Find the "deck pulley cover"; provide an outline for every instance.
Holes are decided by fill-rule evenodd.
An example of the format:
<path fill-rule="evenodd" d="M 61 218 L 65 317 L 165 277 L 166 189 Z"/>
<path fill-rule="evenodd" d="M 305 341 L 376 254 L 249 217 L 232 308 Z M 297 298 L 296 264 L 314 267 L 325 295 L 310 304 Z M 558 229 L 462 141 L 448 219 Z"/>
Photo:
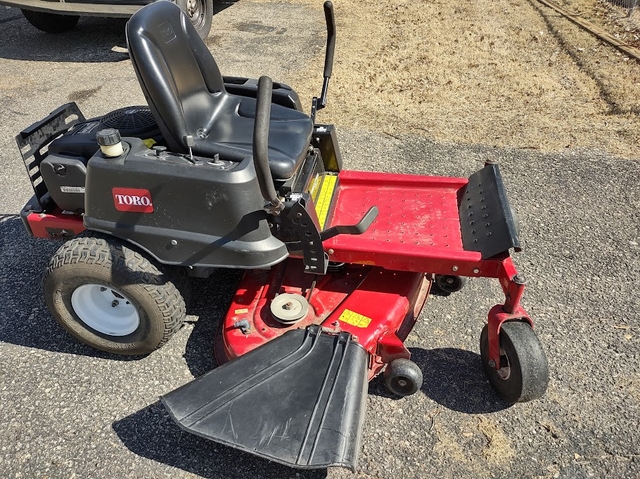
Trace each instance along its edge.
<path fill-rule="evenodd" d="M 309 305 L 306 299 L 302 295 L 288 293 L 284 293 L 275 297 L 270 304 L 270 309 L 274 319 L 283 324 L 288 325 L 294 324 L 305 317 L 309 309 Z"/>

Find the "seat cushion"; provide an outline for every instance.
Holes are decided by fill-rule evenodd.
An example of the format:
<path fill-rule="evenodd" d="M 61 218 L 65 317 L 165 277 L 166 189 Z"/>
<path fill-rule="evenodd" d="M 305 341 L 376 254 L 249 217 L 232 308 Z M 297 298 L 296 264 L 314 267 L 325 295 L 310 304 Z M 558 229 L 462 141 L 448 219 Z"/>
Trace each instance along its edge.
<path fill-rule="evenodd" d="M 206 137 L 196 142 L 194 152 L 213 154 L 218 153 L 224 159 L 239 159 L 252 155 L 253 132 L 256 104 L 256 99 L 252 98 L 229 95 L 224 108 L 217 111 Z M 309 144 L 313 127 L 312 121 L 308 116 L 301 112 L 274 104 L 271 108 L 269 138 L 269 161 L 273 178 L 280 180 L 290 178 L 294 173 L 304 158 Z"/>

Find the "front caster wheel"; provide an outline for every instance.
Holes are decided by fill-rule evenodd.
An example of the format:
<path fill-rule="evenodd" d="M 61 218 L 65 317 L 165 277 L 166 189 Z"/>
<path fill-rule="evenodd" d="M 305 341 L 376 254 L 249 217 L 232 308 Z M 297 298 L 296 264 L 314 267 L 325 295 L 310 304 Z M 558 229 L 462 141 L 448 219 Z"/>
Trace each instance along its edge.
<path fill-rule="evenodd" d="M 480 338 L 480 347 L 482 364 L 490 382 L 501 399 L 507 402 L 524 402 L 539 398 L 545 393 L 549 379 L 548 361 L 541 345 L 534 331 L 527 322 L 519 321 L 510 321 L 502 324 L 500 331 L 500 368 L 498 369 L 489 364 L 488 325 L 483 328 Z"/>
<path fill-rule="evenodd" d="M 423 376 L 421 370 L 413 361 L 403 358 L 399 358 L 390 362 L 386 367 L 384 374 L 384 379 L 386 387 L 394 394 L 400 396 L 407 396 L 415 393 L 421 388 L 423 381 Z"/>
<path fill-rule="evenodd" d="M 123 355 L 139 355 L 149 353 L 165 344 L 181 326 L 186 315 L 184 300 L 174 282 L 155 265 L 139 253 L 117 240 L 94 237 L 82 237 L 72 239 L 61 246 L 51 259 L 44 278 L 44 290 L 46 303 L 57 321 L 70 333 L 81 341 L 97 349 Z"/>
<path fill-rule="evenodd" d="M 453 293 L 461 290 L 465 286 L 467 282 L 467 278 L 453 275 L 435 275 L 435 284 L 437 288 L 441 291 L 445 293 Z"/>

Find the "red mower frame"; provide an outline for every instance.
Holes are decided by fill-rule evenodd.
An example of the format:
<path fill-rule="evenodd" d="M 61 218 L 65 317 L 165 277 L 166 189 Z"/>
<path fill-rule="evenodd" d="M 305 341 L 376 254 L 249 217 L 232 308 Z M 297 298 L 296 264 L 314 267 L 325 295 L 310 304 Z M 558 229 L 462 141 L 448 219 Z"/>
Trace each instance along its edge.
<path fill-rule="evenodd" d="M 368 265 L 374 272 L 348 271 L 347 275 L 360 274 L 367 277 L 366 284 L 353 284 L 347 293 L 334 291 L 335 273 L 315 278 L 305 273 L 301 261 L 290 260 L 273 268 L 271 272 L 252 271 L 245 274 L 222 326 L 222 336 L 217 341 L 217 359 L 222 363 L 242 355 L 292 329 L 318 323 L 333 333 L 345 331 L 358 338 L 358 342 L 371 354 L 369 378 L 375 377 L 392 359 L 411 357 L 403 343 L 424 305 L 435 276 L 460 276 L 498 278 L 505 295 L 505 302 L 492 307 L 488 315 L 489 357 L 493 368 L 500 370 L 501 360 L 499 337 L 501 326 L 505 321 L 525 321 L 533 327 L 533 322 L 520 303 L 526 285 L 507 251 L 485 260 L 480 252 L 465 250 L 461 234 L 459 201 L 468 184 L 469 179 L 348 171 L 343 171 L 338 174 L 327 226 L 355 223 L 374 205 L 379 211 L 377 218 L 362 235 L 340 235 L 327 240 L 323 246 L 332 263 L 350 265 Z M 276 295 L 283 294 L 305 295 L 312 306 L 306 316 L 288 327 L 272 320 L 269 305 Z M 368 324 L 366 328 L 349 318 L 350 313 Z M 380 296 L 382 291 L 391 294 L 392 298 Z"/>

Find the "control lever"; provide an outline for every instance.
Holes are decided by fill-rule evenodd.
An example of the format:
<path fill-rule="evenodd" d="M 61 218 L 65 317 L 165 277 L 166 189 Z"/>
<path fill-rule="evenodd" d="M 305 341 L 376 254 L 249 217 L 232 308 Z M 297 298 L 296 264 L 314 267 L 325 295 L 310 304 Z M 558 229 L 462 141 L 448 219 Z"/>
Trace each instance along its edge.
<path fill-rule="evenodd" d="M 184 139 L 186 144 L 187 144 L 189 150 L 189 154 L 191 162 L 195 161 L 194 160 L 193 157 L 192 148 L 195 144 L 194 139 L 192 135 L 185 135 Z"/>
<path fill-rule="evenodd" d="M 269 214 L 278 215 L 284 209 L 284 205 L 277 195 L 270 169 L 268 154 L 268 145 L 272 92 L 272 80 L 266 76 L 261 76 L 258 82 L 257 100 L 253 138 L 253 155 L 254 165 L 261 193 L 267 204 L 265 209 Z"/>
<path fill-rule="evenodd" d="M 320 233 L 321 240 L 324 241 L 340 234 L 359 235 L 365 232 L 377 218 L 379 211 L 377 206 L 372 206 L 357 224 L 353 225 L 340 225 L 334 226 L 325 230 Z"/>
<path fill-rule="evenodd" d="M 335 49 L 336 33 L 336 25 L 332 2 L 327 0 L 323 4 L 327 29 L 327 41 L 324 66 L 323 83 L 320 98 L 314 97 L 312 103 L 311 119 L 315 123 L 316 112 L 326 106 L 327 100 L 327 93 L 332 70 Z"/>

